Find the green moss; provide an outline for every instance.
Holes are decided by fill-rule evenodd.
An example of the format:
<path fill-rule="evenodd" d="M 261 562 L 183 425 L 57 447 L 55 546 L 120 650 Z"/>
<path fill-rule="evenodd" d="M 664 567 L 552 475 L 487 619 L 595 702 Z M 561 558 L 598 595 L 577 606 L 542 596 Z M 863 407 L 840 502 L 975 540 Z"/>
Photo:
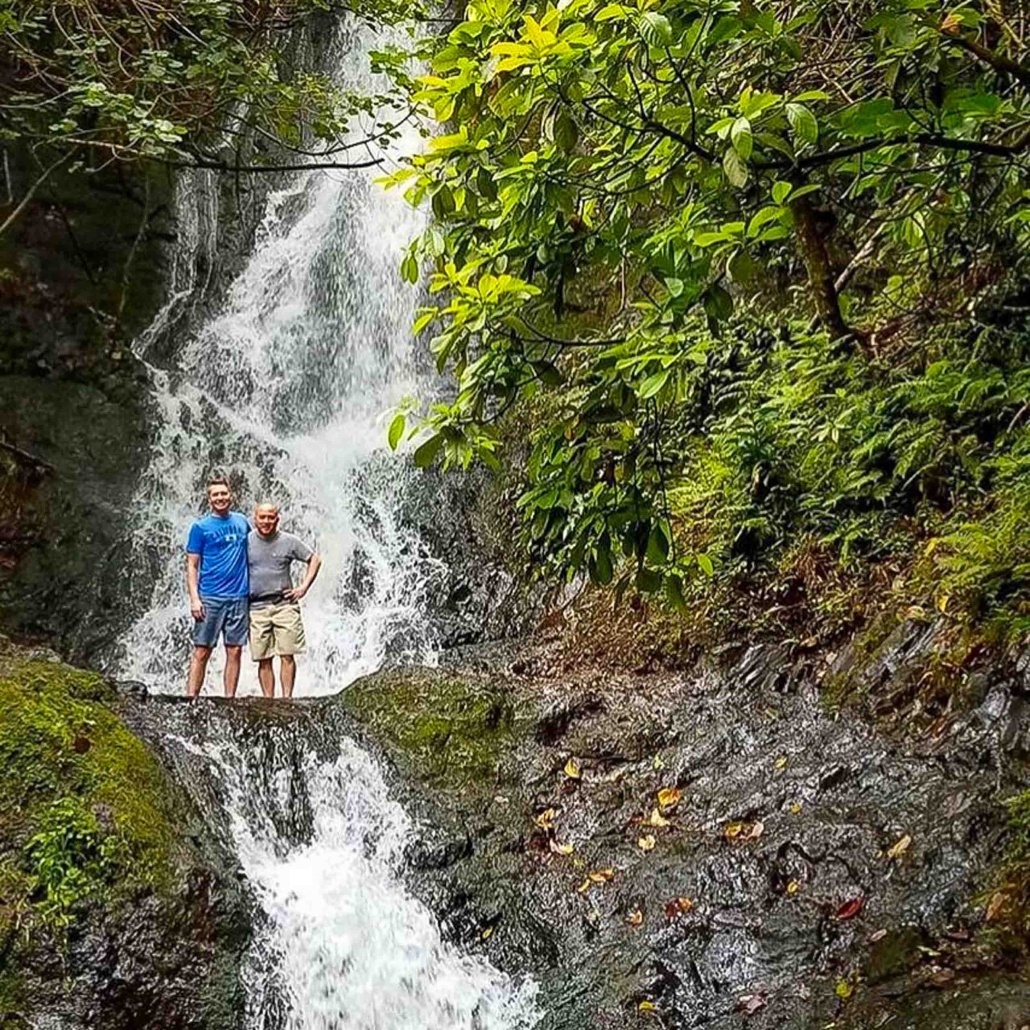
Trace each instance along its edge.
<path fill-rule="evenodd" d="M 1026 790 L 1006 800 L 1006 806 L 1009 811 L 1010 842 L 996 878 L 995 889 L 988 907 L 988 912 L 994 911 L 995 921 L 1005 933 L 1014 936 L 1023 950 L 1030 950 L 1030 790 Z"/>
<path fill-rule="evenodd" d="M 164 776 L 155 759 L 104 703 L 115 696 L 101 677 L 57 663 L 32 661 L 10 664 L 0 680 L 0 762 L 9 781 L 19 788 L 0 793 L 0 934 L 14 933 L 25 940 L 37 929 L 59 937 L 93 902 L 112 907 L 128 902 L 143 890 L 163 890 L 171 882 L 174 808 Z"/>
<path fill-rule="evenodd" d="M 505 757 L 512 740 L 512 711 L 504 693 L 494 688 L 419 670 L 385 672 L 357 682 L 342 694 L 342 704 L 354 718 L 370 727 L 383 742 L 410 766 L 419 778 L 437 788 L 456 790 L 477 784 L 494 783 L 502 772 Z"/>

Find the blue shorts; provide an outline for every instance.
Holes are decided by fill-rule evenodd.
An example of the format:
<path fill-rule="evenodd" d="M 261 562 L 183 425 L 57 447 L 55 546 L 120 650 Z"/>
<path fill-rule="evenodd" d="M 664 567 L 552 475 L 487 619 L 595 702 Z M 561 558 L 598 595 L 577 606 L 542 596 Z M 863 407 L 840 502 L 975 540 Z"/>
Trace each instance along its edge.
<path fill-rule="evenodd" d="M 241 646 L 247 643 L 249 630 L 249 603 L 247 598 L 210 598 L 201 596 L 201 601 L 204 608 L 205 618 L 194 622 L 193 635 L 194 646 L 213 647 L 217 644 L 219 637 L 223 638 L 226 646 Z"/>

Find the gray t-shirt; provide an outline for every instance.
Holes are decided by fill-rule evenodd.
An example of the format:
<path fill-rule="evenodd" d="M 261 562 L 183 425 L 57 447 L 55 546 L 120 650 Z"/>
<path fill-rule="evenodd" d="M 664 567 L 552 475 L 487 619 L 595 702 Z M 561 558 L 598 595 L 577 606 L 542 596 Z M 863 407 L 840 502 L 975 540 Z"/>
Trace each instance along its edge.
<path fill-rule="evenodd" d="M 269 605 L 281 600 L 282 592 L 292 587 L 290 569 L 293 561 L 307 561 L 313 553 L 312 549 L 297 537 L 289 533 L 279 531 L 270 537 L 264 537 L 255 530 L 250 531 L 247 540 L 249 575 L 249 594 L 251 606 L 258 607 Z"/>

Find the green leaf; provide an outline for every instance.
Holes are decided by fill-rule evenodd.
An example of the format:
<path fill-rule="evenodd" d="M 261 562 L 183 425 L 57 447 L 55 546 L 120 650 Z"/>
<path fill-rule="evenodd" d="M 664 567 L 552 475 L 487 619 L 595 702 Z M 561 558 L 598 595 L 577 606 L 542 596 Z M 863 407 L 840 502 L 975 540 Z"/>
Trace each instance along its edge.
<path fill-rule="evenodd" d="M 410 283 L 417 283 L 419 276 L 418 261 L 410 251 L 402 261 L 401 268 L 401 274 L 403 279 Z"/>
<path fill-rule="evenodd" d="M 417 318 L 412 327 L 412 334 L 416 336 L 422 332 L 437 316 L 439 309 L 435 307 L 423 310 L 422 314 Z M 415 276 L 417 281 L 417 265 L 415 271 Z"/>
<path fill-rule="evenodd" d="M 455 212 L 456 207 L 453 193 L 445 183 L 437 190 L 432 199 L 432 209 L 434 214 L 438 219 L 443 220 Z"/>
<path fill-rule="evenodd" d="M 751 219 L 748 226 L 746 234 L 748 238 L 752 238 L 757 235 L 762 226 L 779 218 L 783 212 L 783 208 L 772 206 L 767 206 L 756 213 Z"/>
<path fill-rule="evenodd" d="M 493 177 L 488 169 L 484 167 L 480 167 L 477 172 L 475 181 L 477 190 L 482 197 L 491 202 L 496 201 L 498 194 L 496 184 Z"/>
<path fill-rule="evenodd" d="M 388 435 L 388 440 L 391 450 L 396 450 L 406 427 L 406 419 L 405 414 L 401 413 L 396 415 L 389 426 Z"/>
<path fill-rule="evenodd" d="M 444 445 L 445 441 L 443 434 L 436 434 L 419 446 L 412 457 L 417 468 L 427 468 L 433 464 Z"/>
<path fill-rule="evenodd" d="M 553 130 L 555 144 L 565 153 L 571 153 L 579 140 L 579 130 L 577 124 L 564 109 L 555 120 Z"/>
<path fill-rule="evenodd" d="M 772 197 L 776 204 L 782 205 L 790 194 L 792 187 L 791 183 L 783 181 L 776 181 L 772 188 Z"/>
<path fill-rule="evenodd" d="M 723 159 L 723 169 L 731 185 L 739 188 L 746 185 L 749 173 L 747 167 L 736 150 L 731 146 L 725 151 Z"/>
<path fill-rule="evenodd" d="M 636 573 L 635 581 L 636 589 L 642 593 L 654 593 L 661 589 L 663 578 L 661 574 L 645 567 L 641 566 Z"/>
<path fill-rule="evenodd" d="M 745 117 L 739 117 L 733 124 L 730 133 L 731 142 L 735 151 L 744 162 L 751 156 L 753 145 L 753 139 L 750 121 Z"/>
<path fill-rule="evenodd" d="M 673 41 L 671 24 L 665 16 L 655 11 L 647 11 L 639 18 L 638 27 L 642 37 L 650 46 L 661 47 L 668 46 Z"/>
<path fill-rule="evenodd" d="M 640 400 L 645 400 L 650 398 L 657 394 L 665 385 L 668 381 L 671 375 L 671 370 L 665 369 L 654 374 L 645 379 L 637 391 L 637 395 Z"/>
<path fill-rule="evenodd" d="M 680 577 L 676 575 L 667 575 L 664 580 L 665 593 L 668 600 L 675 610 L 684 615 L 688 614 L 688 606 L 685 599 L 682 588 L 682 583 Z"/>
<path fill-rule="evenodd" d="M 804 105 L 792 102 L 786 105 L 788 121 L 796 137 L 803 142 L 811 144 L 817 142 L 819 134 L 818 125 L 815 115 Z"/>
<path fill-rule="evenodd" d="M 652 526 L 648 541 L 646 556 L 652 565 L 662 565 L 667 561 L 670 549 L 670 544 L 660 524 L 656 522 Z"/>
<path fill-rule="evenodd" d="M 733 309 L 733 300 L 730 294 L 721 285 L 713 284 L 705 292 L 703 299 L 704 309 L 709 316 L 719 322 L 725 321 L 731 316 Z"/>
<path fill-rule="evenodd" d="M 714 575 L 714 565 L 710 557 L 704 553 L 700 553 L 696 555 L 698 565 L 702 571 L 706 576 L 711 577 Z"/>
<path fill-rule="evenodd" d="M 593 574 L 592 578 L 601 585 L 606 585 L 610 583 L 613 577 L 613 569 L 612 558 L 610 550 L 606 545 L 601 544 L 598 548 L 594 557 Z"/>

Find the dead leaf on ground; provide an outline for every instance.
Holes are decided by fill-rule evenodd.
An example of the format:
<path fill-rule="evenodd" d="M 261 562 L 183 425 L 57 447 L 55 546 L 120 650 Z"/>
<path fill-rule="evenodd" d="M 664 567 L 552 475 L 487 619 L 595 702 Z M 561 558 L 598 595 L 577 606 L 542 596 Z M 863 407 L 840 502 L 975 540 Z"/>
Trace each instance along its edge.
<path fill-rule="evenodd" d="M 553 829 L 554 821 L 557 815 L 556 810 L 552 808 L 548 808 L 539 814 L 534 819 L 535 824 L 540 828 L 546 831 Z"/>
<path fill-rule="evenodd" d="M 764 831 L 764 825 L 760 820 L 753 823 L 736 822 L 725 826 L 724 833 L 726 839 L 732 842 L 743 843 L 759 839 Z"/>
<path fill-rule="evenodd" d="M 488 926 L 482 931 L 481 936 L 482 940 L 487 940 L 493 935 L 494 931 L 494 926 Z"/>
<path fill-rule="evenodd" d="M 559 842 L 552 838 L 549 842 L 549 847 L 552 852 L 553 853 L 561 855 L 571 855 L 574 851 L 574 847 L 572 844 Z"/>
<path fill-rule="evenodd" d="M 581 779 L 581 769 L 577 761 L 574 757 L 570 757 L 566 763 L 563 770 L 565 775 L 571 779 Z"/>
<path fill-rule="evenodd" d="M 788 763 L 788 758 L 785 756 L 780 756 L 775 762 L 773 767 L 777 770 L 781 770 L 785 769 Z"/>
<path fill-rule="evenodd" d="M 956 13 L 951 12 L 941 21 L 940 30 L 942 33 L 953 34 L 957 33 L 961 25 L 961 19 Z M 931 543 L 936 543 L 936 541 L 931 541 Z"/>
<path fill-rule="evenodd" d="M 639 849 L 646 852 L 653 850 L 656 844 L 656 840 L 654 836 L 650 834 L 639 837 L 637 844 Z"/>
<path fill-rule="evenodd" d="M 1008 897 L 1006 893 L 1002 891 L 996 891 L 992 896 L 989 902 L 986 910 L 985 919 L 988 922 L 994 921 L 1004 910 L 1008 901 Z"/>
<path fill-rule="evenodd" d="M 836 913 L 836 918 L 841 921 L 845 921 L 853 918 L 860 913 L 864 905 L 864 897 L 860 895 L 846 902 L 839 907 Z"/>
<path fill-rule="evenodd" d="M 736 1006 L 736 1010 L 748 1015 L 752 1015 L 763 1009 L 766 1005 L 766 998 L 761 994 L 756 993 L 745 995 L 738 999 Z"/>
<path fill-rule="evenodd" d="M 648 825 L 660 828 L 670 826 L 670 821 L 663 816 L 658 808 L 655 808 L 648 820 Z"/>
<path fill-rule="evenodd" d="M 638 1006 L 638 1010 L 643 1013 L 652 1013 L 656 1012 L 656 1005 L 652 1002 L 648 1000 L 642 1000 Z"/>
<path fill-rule="evenodd" d="M 875 943 L 881 940 L 887 936 L 888 930 L 885 928 L 881 928 L 870 935 L 868 939 L 870 943 Z"/>
<path fill-rule="evenodd" d="M 888 859 L 894 860 L 899 858 L 907 852 L 911 845 L 912 839 L 909 834 L 904 834 L 886 853 Z"/>
<path fill-rule="evenodd" d="M 691 898 L 685 896 L 681 896 L 671 899 L 666 902 L 664 907 L 666 918 L 671 921 L 680 916 L 689 912 L 694 908 L 695 904 Z"/>
<path fill-rule="evenodd" d="M 626 916 L 625 921 L 629 926 L 638 927 L 643 924 L 644 918 L 643 914 L 639 908 L 633 910 Z"/>
<path fill-rule="evenodd" d="M 798 881 L 792 880 L 787 884 L 786 891 L 787 895 L 792 896 L 800 891 L 801 885 Z"/>
<path fill-rule="evenodd" d="M 668 787 L 660 789 L 657 793 L 658 806 L 665 812 L 677 806 L 682 798 L 682 790 L 675 787 Z"/>

